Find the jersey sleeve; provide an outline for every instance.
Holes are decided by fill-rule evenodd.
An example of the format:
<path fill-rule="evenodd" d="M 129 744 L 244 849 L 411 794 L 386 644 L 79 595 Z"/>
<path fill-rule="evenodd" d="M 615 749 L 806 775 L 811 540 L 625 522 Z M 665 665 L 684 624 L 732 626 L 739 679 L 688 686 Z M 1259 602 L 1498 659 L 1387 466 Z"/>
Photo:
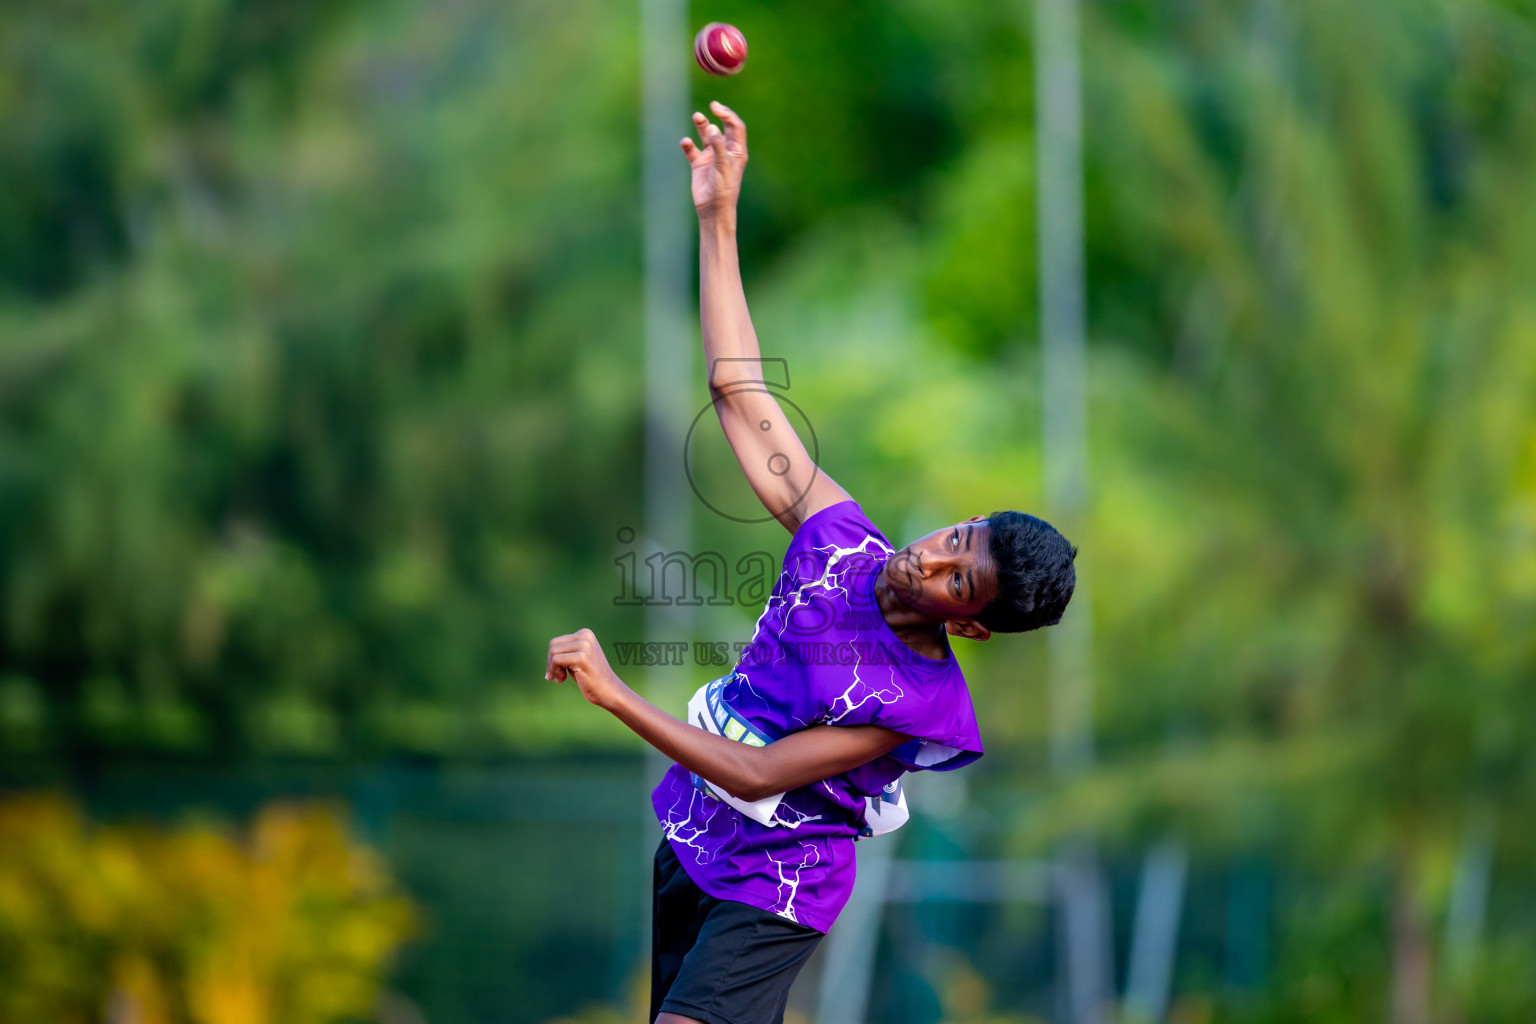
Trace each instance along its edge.
<path fill-rule="evenodd" d="M 879 691 L 868 691 L 870 699 L 859 703 L 835 721 L 841 725 L 875 725 L 912 736 L 912 740 L 889 754 L 909 771 L 927 770 L 946 771 L 963 767 L 982 757 L 983 749 L 969 693 L 962 680 L 953 674 L 924 683 L 899 673 L 892 673 L 892 677 Z"/>
<path fill-rule="evenodd" d="M 786 552 L 783 569 L 787 582 L 796 587 L 822 580 L 826 575 L 829 563 L 842 563 L 842 575 L 849 570 L 877 566 L 891 551 L 889 543 L 868 518 L 855 500 L 849 499 L 825 507 L 802 522 Z"/>

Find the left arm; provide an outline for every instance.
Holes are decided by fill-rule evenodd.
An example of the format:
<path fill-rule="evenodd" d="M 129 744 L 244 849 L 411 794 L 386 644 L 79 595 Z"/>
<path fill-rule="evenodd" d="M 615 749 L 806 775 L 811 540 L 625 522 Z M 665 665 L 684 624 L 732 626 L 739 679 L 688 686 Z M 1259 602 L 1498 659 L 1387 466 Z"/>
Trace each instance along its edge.
<path fill-rule="evenodd" d="M 911 740 L 909 736 L 876 726 L 812 726 L 760 748 L 735 742 L 694 727 L 653 706 L 628 687 L 612 671 L 601 648 L 589 628 L 551 640 L 545 678 L 559 682 L 572 675 L 588 701 L 610 712 L 654 748 L 737 798 L 750 802 L 832 777 L 872 761 Z"/>

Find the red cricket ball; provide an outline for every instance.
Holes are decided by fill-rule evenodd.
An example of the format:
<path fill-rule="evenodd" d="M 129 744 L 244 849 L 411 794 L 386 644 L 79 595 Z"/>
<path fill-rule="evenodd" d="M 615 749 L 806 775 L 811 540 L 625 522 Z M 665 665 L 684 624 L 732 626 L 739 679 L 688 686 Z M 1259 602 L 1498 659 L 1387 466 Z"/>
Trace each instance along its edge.
<path fill-rule="evenodd" d="M 740 30 L 726 23 L 712 22 L 701 29 L 695 39 L 695 59 L 703 70 L 714 75 L 730 75 L 739 72 L 747 56 L 747 44 Z"/>

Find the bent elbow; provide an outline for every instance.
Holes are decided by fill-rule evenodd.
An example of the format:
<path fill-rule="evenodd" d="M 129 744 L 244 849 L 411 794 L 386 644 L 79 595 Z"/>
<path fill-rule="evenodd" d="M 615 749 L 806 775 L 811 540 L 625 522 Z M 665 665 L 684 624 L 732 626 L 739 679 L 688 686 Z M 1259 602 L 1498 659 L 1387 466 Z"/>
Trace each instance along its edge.
<path fill-rule="evenodd" d="M 732 412 L 740 409 L 741 401 L 740 393 L 742 389 L 740 385 L 732 382 L 728 382 L 720 385 L 710 384 L 709 389 L 710 400 L 723 424 Z"/>
<path fill-rule="evenodd" d="M 754 803 L 774 794 L 761 783 L 738 783 L 737 785 L 726 787 L 727 792 L 736 799 L 749 803 Z"/>
<path fill-rule="evenodd" d="M 732 780 L 731 784 L 724 787 L 731 796 L 746 802 L 753 803 L 779 793 L 779 789 L 775 788 L 772 781 L 755 772 L 744 773 Z"/>
<path fill-rule="evenodd" d="M 715 781 L 717 786 L 736 799 L 751 803 L 776 795 L 784 791 L 785 787 L 780 785 L 781 779 L 774 777 L 780 770 L 777 762 L 765 748 L 755 748 L 738 745 L 737 756 L 727 765 L 722 765 L 721 778 Z"/>

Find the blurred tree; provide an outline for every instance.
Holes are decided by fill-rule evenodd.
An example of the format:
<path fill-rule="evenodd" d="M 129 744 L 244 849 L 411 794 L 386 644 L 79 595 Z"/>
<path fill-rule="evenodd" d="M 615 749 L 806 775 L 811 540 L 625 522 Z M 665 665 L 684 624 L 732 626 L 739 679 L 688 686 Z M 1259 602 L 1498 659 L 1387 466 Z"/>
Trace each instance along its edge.
<path fill-rule="evenodd" d="M 353 4 L 166 0 L 134 7 L 19 5 L 0 12 L 0 110 L 9 126 L 0 156 L 0 634 L 0 731 L 6 752 L 356 755 L 399 750 L 437 755 L 629 742 L 544 684 L 538 669 L 545 640 L 580 620 L 621 639 L 633 616 L 615 606 L 614 535 L 639 519 L 638 257 L 634 15 L 591 3 L 547 11 L 474 2 L 442 10 L 404 2 L 362 9 Z M 907 203 L 951 136 L 943 103 L 926 88 L 935 52 L 909 13 L 868 4 L 823 43 L 777 37 L 779 21 L 744 14 L 760 72 L 720 93 L 753 109 L 760 147 L 746 231 L 766 258 L 838 208 Z M 860 54 L 851 65 L 823 48 Z"/>
<path fill-rule="evenodd" d="M 606 596 L 607 576 L 582 555 L 596 532 L 589 518 L 622 492 L 633 403 L 624 397 L 633 274 L 628 63 L 620 58 L 594 77 L 574 53 L 624 53 L 626 22 L 567 12 L 563 28 L 484 7 L 445 18 L 403 6 L 359 24 L 342 4 L 161 4 L 125 10 L 90 5 L 69 17 L 37 5 L 8 10 L 6 84 L 16 141 L 1 189 L 25 223 L 3 233 L 15 260 L 0 259 L 0 286 L 13 289 L 2 335 L 5 642 L 13 694 L 44 693 L 45 714 L 25 727 L 54 749 L 325 753 L 399 747 L 435 752 L 474 747 L 481 707 L 532 688 L 496 683 L 518 664 L 536 665 L 541 590 Z M 620 146 L 564 159 L 564 116 L 525 90 L 530 78 L 559 90 Z M 73 146 L 92 155 L 93 176 L 51 207 L 30 191 L 76 187 L 58 168 Z M 564 403 L 548 383 L 577 376 L 577 401 Z M 536 169 L 525 158 L 535 140 L 559 140 Z M 596 290 L 618 300 L 599 308 L 585 299 Z"/>
<path fill-rule="evenodd" d="M 582 1 L 557 7 L 162 0 L 129 6 L 85 1 L 0 8 L 0 739 L 0 757 L 89 757 L 147 750 L 197 756 L 468 754 L 631 742 L 536 672 L 546 637 L 583 623 L 619 640 L 641 632 L 616 596 L 615 536 L 639 522 L 639 253 L 634 11 Z M 1485 980 L 1520 955 L 1530 925 L 1502 919 L 1481 965 L 1434 992 L 1433 932 L 1468 820 L 1492 821 L 1500 872 L 1536 852 L 1514 822 L 1536 786 L 1528 686 L 1536 656 L 1536 311 L 1532 307 L 1536 14 L 1524 0 L 1130 2 L 1087 5 L 1088 188 L 1097 512 L 1080 564 L 1097 579 L 1103 773 L 1024 819 L 1031 839 L 1093 820 L 1107 835 L 1150 839 L 1175 824 L 1205 853 L 1253 845 L 1338 887 L 1281 920 L 1272 1017 L 1367 1019 L 1396 987 L 1399 1020 L 1418 1020 L 1432 995 L 1471 1020 L 1528 1019 L 1528 994 Z M 754 47 L 744 75 L 694 85 L 740 108 L 753 125 L 754 159 L 743 212 L 749 291 L 765 346 L 795 363 L 793 397 L 816 426 L 827 467 L 898 541 L 954 518 L 1009 506 L 1039 511 L 1038 417 L 1030 333 L 1035 277 L 1028 19 L 1006 4 L 896 2 L 827 13 L 807 5 L 693 10 L 741 23 Z M 961 649 L 994 754 L 1028 782 L 1044 754 L 1038 635 Z M 704 520 L 702 547 L 779 552 L 782 532 Z M 704 611 L 710 638 L 745 639 L 755 608 Z M 1360 966 L 1346 985 L 1317 981 L 1344 954 Z M 1391 934 L 1392 957 L 1359 952 Z"/>
<path fill-rule="evenodd" d="M 1536 89 L 1532 28 L 1489 5 L 1461 3 L 1130 5 L 1102 9 L 1091 36 L 1092 156 L 1101 182 L 1093 221 L 1097 330 L 1128 343 L 1099 362 L 1102 487 L 1091 558 L 1114 566 L 1118 584 L 1104 598 L 1105 697 L 1101 720 L 1116 769 L 1067 800 L 1113 827 L 1180 810 L 1186 827 L 1283 848 L 1338 871 L 1387 870 L 1392 1020 L 1406 1024 L 1429 1020 L 1434 964 L 1431 925 L 1446 896 L 1454 848 L 1473 809 L 1513 816 L 1530 796 L 1532 614 L 1536 609 L 1528 480 L 1536 382 L 1536 312 L 1524 283 L 1535 270 L 1528 215 Z M 1349 1020 L 1369 1017 L 1374 992 L 1340 1011 Z"/>

